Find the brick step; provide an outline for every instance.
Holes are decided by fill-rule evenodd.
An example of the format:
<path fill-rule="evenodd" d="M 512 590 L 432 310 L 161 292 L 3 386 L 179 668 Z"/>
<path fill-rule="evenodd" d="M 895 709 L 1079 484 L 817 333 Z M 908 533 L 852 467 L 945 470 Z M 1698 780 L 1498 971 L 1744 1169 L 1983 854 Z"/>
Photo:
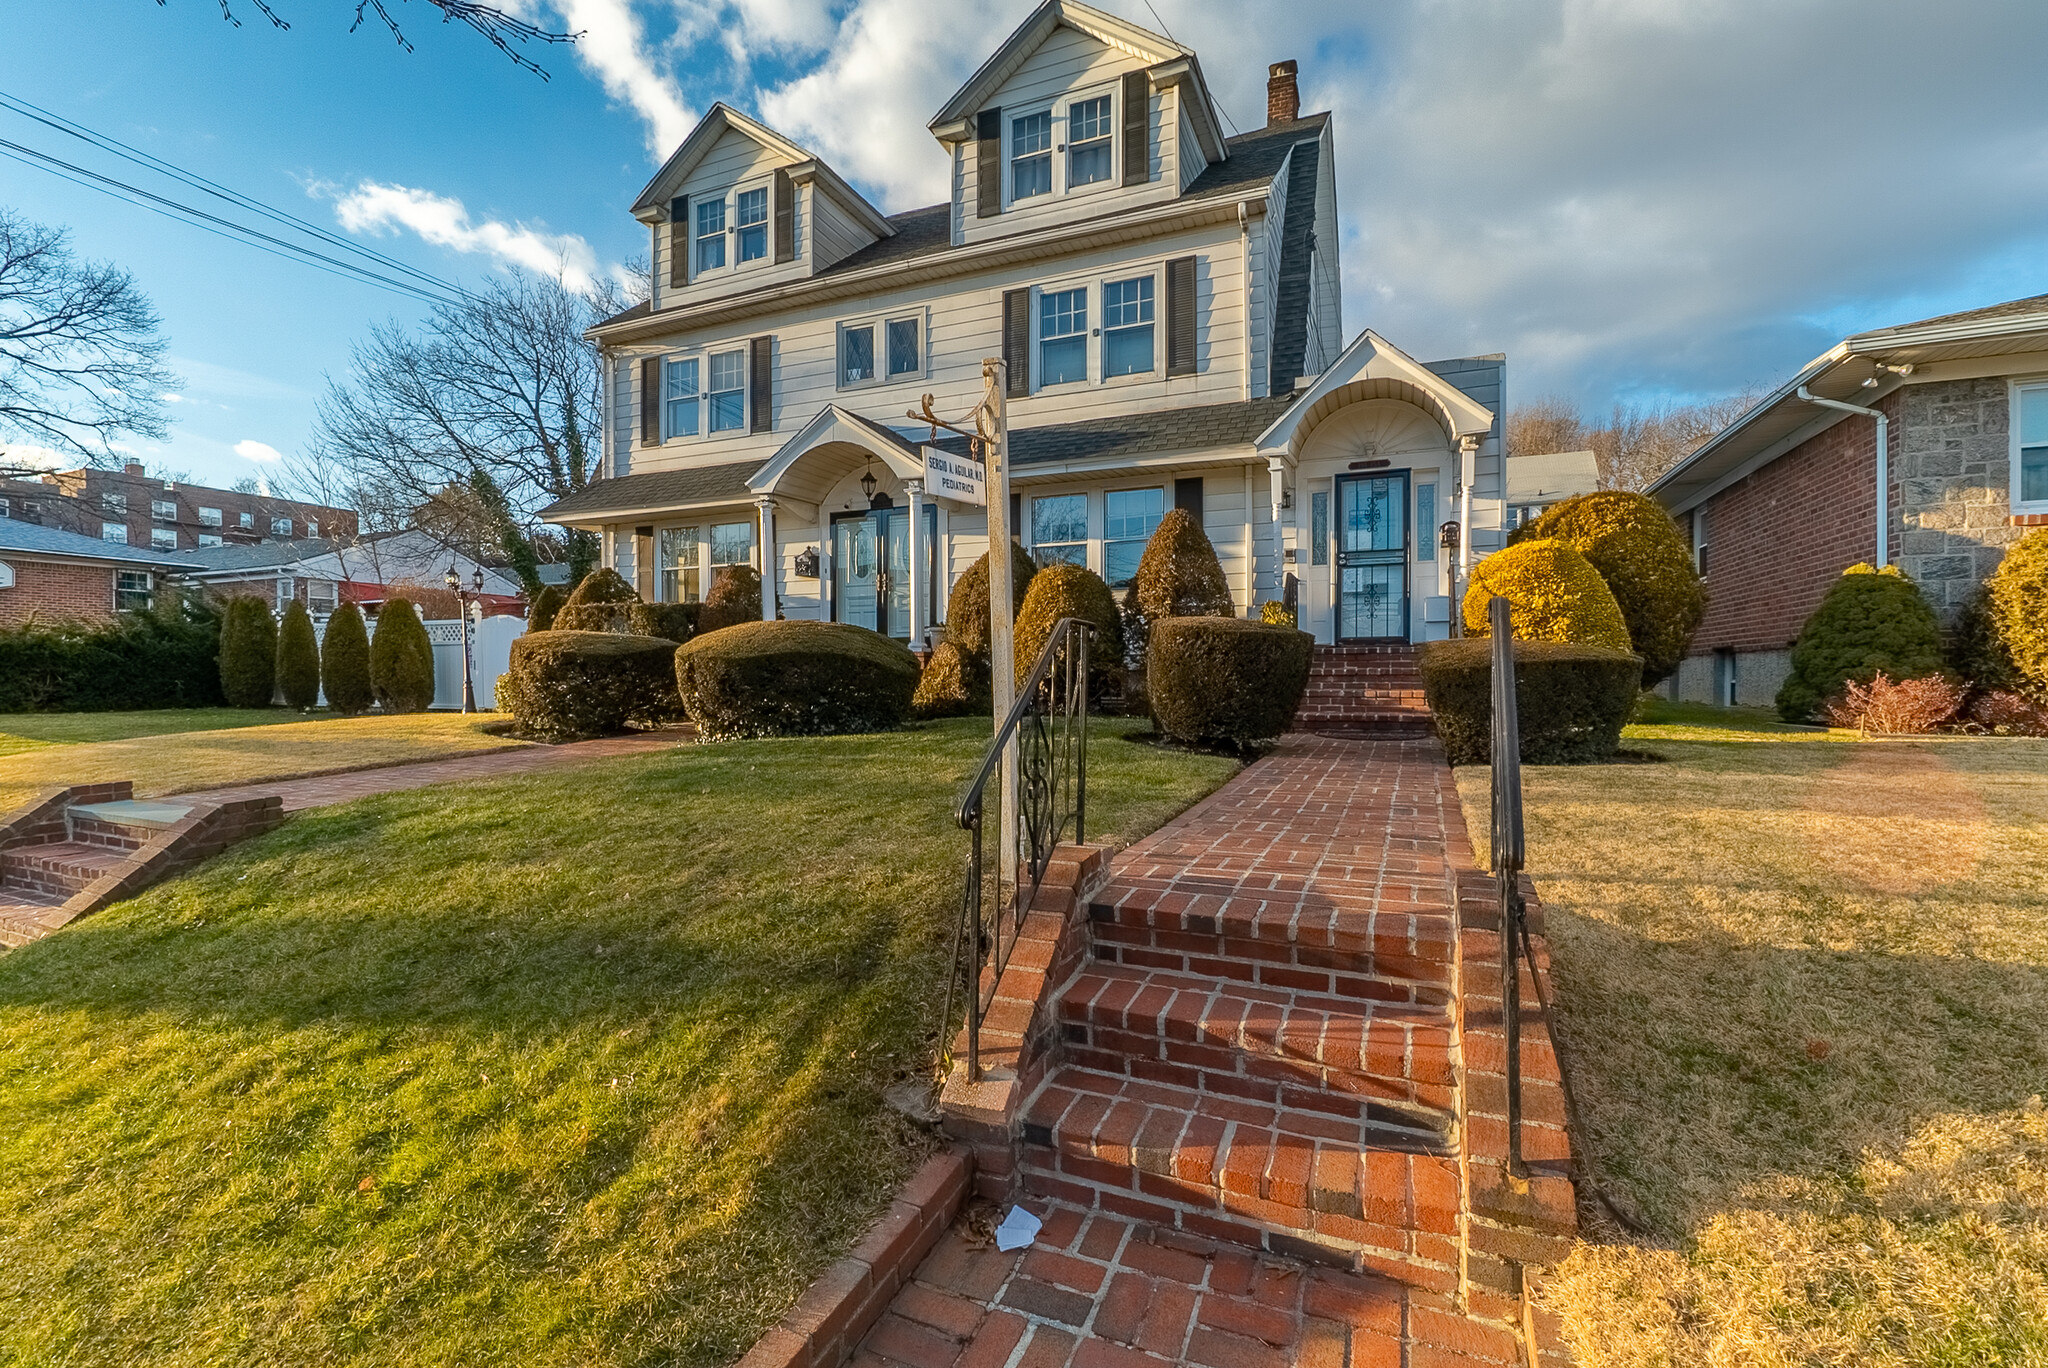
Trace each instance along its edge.
<path fill-rule="evenodd" d="M 135 850 L 150 843 L 161 833 L 189 815 L 191 804 L 173 800 L 122 800 L 71 806 L 66 815 L 71 840 L 126 852 Z"/>
<path fill-rule="evenodd" d="M 1065 1066 L 1054 1073 L 1025 1112 L 1020 1153 L 1023 1186 L 1035 1194 L 1298 1258 L 1356 1266 L 1433 1286 L 1456 1277 L 1455 1233 L 1459 1202 L 1458 1166 L 1442 1136 L 1430 1131 L 1204 1094 Z"/>
<path fill-rule="evenodd" d="M 62 906 L 65 898 L 16 889 L 0 891 L 0 947 L 18 948 L 46 935 L 49 929 L 42 919 L 46 914 Z"/>
<path fill-rule="evenodd" d="M 1453 915 L 1439 873 L 1418 870 L 1409 898 L 1418 910 L 1400 912 L 1339 910 L 1322 901 L 1306 902 L 1297 897 L 1250 894 L 1195 894 L 1113 884 L 1089 906 L 1092 952 L 1096 961 L 1350 999 L 1440 1005 L 1449 1001 Z M 1399 900 L 1399 872 L 1377 868 L 1372 871 L 1383 901 Z"/>
<path fill-rule="evenodd" d="M 1451 1021 L 1443 1007 L 1368 1002 L 1227 982 L 1164 971 L 1101 964 L 1085 971 L 1063 991 L 1059 1006 L 1067 1059 L 1079 1068 L 1182 1086 L 1205 1093 L 1272 1103 L 1295 1097 L 1291 1105 L 1363 1119 L 1366 1100 L 1391 1104 L 1412 1115 L 1416 1124 L 1445 1132 L 1452 1113 Z"/>
<path fill-rule="evenodd" d="M 16 847 L 0 853 L 0 891 L 10 895 L 23 891 L 67 897 L 85 889 L 111 869 L 127 861 L 130 851 L 71 840 Z"/>

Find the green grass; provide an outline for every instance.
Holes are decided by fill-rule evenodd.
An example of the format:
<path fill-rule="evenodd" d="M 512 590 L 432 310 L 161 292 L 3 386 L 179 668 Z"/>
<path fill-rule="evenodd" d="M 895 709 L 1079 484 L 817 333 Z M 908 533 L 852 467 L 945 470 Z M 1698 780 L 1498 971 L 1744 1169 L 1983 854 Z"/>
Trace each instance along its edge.
<path fill-rule="evenodd" d="M 929 1068 L 965 840 L 949 812 L 982 747 L 986 724 L 963 720 L 882 736 L 695 746 L 514 780 L 384 796 L 305 814 L 198 870 L 0 961 L 0 1362 L 149 1365 L 708 1365 L 730 1363 L 877 1214 L 931 1142 L 882 1106 L 883 1087 Z M 1131 723 L 1100 724 L 1089 761 L 1091 836 L 1134 839 L 1227 778 L 1232 763 L 1118 740 Z"/>
<path fill-rule="evenodd" d="M 1636 718 L 1624 732 L 1627 740 L 1754 742 L 1827 739 L 1827 729 L 1783 723 L 1773 709 L 1746 707 L 1723 707 L 1694 703 L 1675 702 L 1655 695 L 1646 695 L 1639 705 Z M 1853 739 L 1853 733 L 1835 733 L 1836 739 Z"/>
<path fill-rule="evenodd" d="M 275 725 L 287 722 L 325 720 L 329 713 L 296 714 L 281 710 L 232 709 L 226 707 L 85 713 L 42 713 L 0 714 L 0 757 L 48 745 L 87 743 L 192 732 Z"/>

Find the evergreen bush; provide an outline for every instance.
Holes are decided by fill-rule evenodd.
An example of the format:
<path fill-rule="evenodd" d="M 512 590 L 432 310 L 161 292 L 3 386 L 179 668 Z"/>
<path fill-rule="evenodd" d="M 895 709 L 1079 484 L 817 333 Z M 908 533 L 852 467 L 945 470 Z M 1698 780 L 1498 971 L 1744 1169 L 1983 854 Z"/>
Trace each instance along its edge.
<path fill-rule="evenodd" d="M 1591 563 L 1612 592 L 1628 630 L 1633 651 L 1644 659 L 1643 687 L 1651 687 L 1676 671 L 1705 612 L 1705 595 L 1688 547 L 1669 514 L 1654 500 L 1637 493 L 1615 490 L 1578 496 L 1555 505 L 1523 529 L 1528 535 L 1518 540 L 1555 539 L 1572 546 Z"/>
<path fill-rule="evenodd" d="M 1489 604 L 1494 596 L 1506 597 L 1511 604 L 1513 631 L 1518 640 L 1585 643 L 1629 653 L 1632 639 L 1614 596 L 1596 569 L 1577 550 L 1562 541 L 1544 538 L 1525 541 L 1489 555 L 1473 567 L 1463 609 L 1467 634 L 1480 638 L 1490 634 Z"/>
<path fill-rule="evenodd" d="M 2048 702 L 2048 528 L 2038 528 L 2009 547 L 1999 567 L 1987 581 L 1990 607 L 1998 633 L 2028 694 Z"/>
<path fill-rule="evenodd" d="M 221 690 L 229 706 L 244 708 L 269 708 L 275 694 L 277 645 L 276 628 L 268 604 L 258 597 L 243 595 L 230 598 L 224 611 L 220 651 Z"/>
<path fill-rule="evenodd" d="M 1521 760 L 1531 764 L 1595 763 L 1612 757 L 1639 694 L 1642 661 L 1631 652 L 1586 644 L 1516 640 L 1513 644 Z M 1470 638 L 1427 643 L 1420 649 L 1419 666 L 1436 731 L 1452 765 L 1492 763 L 1492 641 Z"/>
<path fill-rule="evenodd" d="M 1123 672 L 1122 620 L 1114 596 L 1104 580 L 1085 567 L 1058 562 L 1041 568 L 1024 597 L 1014 628 L 1015 682 L 1021 687 L 1060 620 L 1073 616 L 1095 624 L 1097 630 L 1089 652 L 1091 691 L 1099 695 Z"/>
<path fill-rule="evenodd" d="M 286 707 L 307 712 L 318 705 L 321 686 L 319 643 L 311 618 L 303 602 L 294 599 L 287 608 L 278 629 L 276 679 Z"/>
<path fill-rule="evenodd" d="M 695 634 L 702 605 L 693 603 L 641 603 L 632 605 L 629 614 L 629 626 L 634 635 L 659 637 L 681 644 Z"/>
<path fill-rule="evenodd" d="M 967 653 L 987 663 L 992 647 L 992 631 L 989 601 L 989 560 L 985 552 L 955 582 L 948 604 L 946 631 L 947 639 Z M 1015 541 L 1011 542 L 1013 623 L 1021 609 L 1031 582 L 1039 570 L 1036 564 Z"/>
<path fill-rule="evenodd" d="M 900 727 L 909 717 L 919 674 L 916 659 L 902 644 L 861 627 L 844 624 L 791 620 L 742 623 L 700 635 L 676 651 L 675 671 L 682 702 L 701 736 L 719 738 L 868 732 Z"/>
<path fill-rule="evenodd" d="M 993 706 L 991 683 L 986 664 L 949 640 L 937 644 L 924 666 L 912 702 L 913 714 L 920 719 L 991 714 Z"/>
<path fill-rule="evenodd" d="M 719 568 L 714 583 L 697 614 L 696 631 L 706 633 L 734 625 L 762 621 L 762 581 L 759 572 L 751 565 L 739 564 Z"/>
<path fill-rule="evenodd" d="M 386 712 L 418 712 L 430 707 L 434 694 L 434 673 L 431 643 L 412 603 L 401 596 L 386 600 L 378 613 L 370 651 L 372 685 L 378 701 Z"/>
<path fill-rule="evenodd" d="M 1868 684 L 1880 671 L 1894 679 L 1915 679 L 1942 672 L 1944 664 L 1938 620 L 1918 588 L 1894 566 L 1880 570 L 1862 563 L 1848 568 L 1831 587 L 1803 627 L 1791 651 L 1790 673 L 1776 696 L 1777 712 L 1788 722 L 1810 722 L 1851 680 Z"/>
<path fill-rule="evenodd" d="M 1148 627 L 1167 617 L 1233 617 L 1236 611 L 1230 590 L 1213 547 L 1197 519 L 1185 509 L 1174 508 L 1165 514 L 1143 551 L 1131 586 L 1138 613 Z"/>
<path fill-rule="evenodd" d="M 554 624 L 555 618 L 566 601 L 566 596 L 559 586 L 545 584 L 531 602 L 528 614 L 528 631 L 535 632 L 550 630 Z"/>
<path fill-rule="evenodd" d="M 338 714 L 352 716 L 367 712 L 375 700 L 370 664 L 370 644 L 362 613 L 354 602 L 342 602 L 329 618 L 321 652 L 321 676 L 329 708 Z"/>
<path fill-rule="evenodd" d="M 652 726 L 675 719 L 679 712 L 673 661 L 677 644 L 665 638 L 620 633 L 558 630 L 526 633 L 512 642 L 508 668 L 496 683 L 499 709 L 512 713 L 517 733 L 532 740 L 559 742 L 616 734 L 631 725 Z"/>
<path fill-rule="evenodd" d="M 1246 619 L 1174 616 L 1153 621 L 1148 670 L 1151 709 L 1161 731 L 1179 742 L 1247 751 L 1278 736 L 1289 727 L 1307 686 L 1313 645 L 1309 633 Z"/>
<path fill-rule="evenodd" d="M 639 596 L 614 569 L 604 568 L 592 572 L 576 587 L 553 617 L 548 630 L 578 631 L 629 632 L 631 607 L 641 602 Z"/>
<path fill-rule="evenodd" d="M 220 706 L 224 702 L 219 654 L 223 619 L 219 606 L 168 587 L 160 589 L 151 611 L 122 613 L 115 622 L 92 624 L 30 620 L 13 627 L 0 628 L 0 712 L 129 710 Z"/>

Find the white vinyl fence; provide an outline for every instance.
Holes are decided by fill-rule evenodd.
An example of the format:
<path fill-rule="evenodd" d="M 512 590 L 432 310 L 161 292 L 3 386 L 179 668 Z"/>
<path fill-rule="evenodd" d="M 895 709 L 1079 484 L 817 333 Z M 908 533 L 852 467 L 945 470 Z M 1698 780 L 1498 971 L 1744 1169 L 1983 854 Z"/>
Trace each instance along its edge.
<path fill-rule="evenodd" d="M 477 708 L 484 710 L 495 710 L 495 684 L 508 667 L 511 643 L 526 631 L 526 619 L 503 615 L 482 618 L 471 626 L 471 675 Z M 431 708 L 459 710 L 462 702 L 463 661 L 462 624 L 459 620 L 430 620 L 424 623 L 433 651 L 435 691 Z"/>

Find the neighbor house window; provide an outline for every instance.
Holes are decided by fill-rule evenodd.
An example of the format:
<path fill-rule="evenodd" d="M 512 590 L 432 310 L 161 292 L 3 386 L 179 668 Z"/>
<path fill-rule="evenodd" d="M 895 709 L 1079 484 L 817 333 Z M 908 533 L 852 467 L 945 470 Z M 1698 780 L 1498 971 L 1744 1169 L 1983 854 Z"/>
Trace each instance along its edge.
<path fill-rule="evenodd" d="M 308 582 L 308 594 L 307 603 L 309 611 L 316 615 L 328 615 L 333 613 L 338 605 L 338 587 L 335 581 L 316 580 Z"/>
<path fill-rule="evenodd" d="M 155 521 L 171 522 L 176 520 L 176 505 L 174 500 L 153 500 L 151 505 L 152 517 Z"/>
<path fill-rule="evenodd" d="M 174 529 L 162 528 L 154 528 L 151 532 L 151 544 L 154 549 L 173 550 L 177 548 L 177 534 Z"/>
<path fill-rule="evenodd" d="M 724 199 L 699 202 L 696 207 L 696 270 L 700 272 L 724 267 L 726 260 L 726 209 Z"/>
<path fill-rule="evenodd" d="M 198 545 L 202 548 L 223 546 L 222 535 L 215 533 L 199 533 L 198 538 Z"/>
<path fill-rule="evenodd" d="M 665 438 L 696 435 L 699 427 L 699 360 L 695 358 L 667 360 L 664 370 Z"/>
<path fill-rule="evenodd" d="M 1087 380 L 1087 293 L 1084 287 L 1069 290 L 1044 292 L 1040 297 L 1041 384 L 1048 385 Z"/>
<path fill-rule="evenodd" d="M 222 514 L 220 509 L 201 507 L 197 510 L 201 526 L 217 528 L 222 526 Z M 250 515 L 245 513 L 241 517 L 241 525 L 245 527 L 250 526 Z"/>
<path fill-rule="evenodd" d="M 1051 112 L 1044 111 L 1014 119 L 1012 123 L 1012 199 L 1019 200 L 1050 192 L 1052 187 Z"/>
<path fill-rule="evenodd" d="M 8 499 L 0 496 L 0 518 L 7 518 L 11 517 L 10 504 Z"/>
<path fill-rule="evenodd" d="M 125 493 L 111 492 L 103 492 L 100 497 L 102 508 L 104 512 L 123 514 L 127 513 L 127 502 Z"/>
<path fill-rule="evenodd" d="M 656 536 L 656 554 L 660 572 L 659 600 L 670 603 L 698 602 L 701 598 L 700 537 L 698 527 L 658 529 Z"/>
<path fill-rule="evenodd" d="M 1105 579 L 1112 587 L 1123 587 L 1133 579 L 1145 547 L 1163 517 L 1164 491 L 1160 488 L 1110 491 L 1105 495 Z"/>
<path fill-rule="evenodd" d="M 288 576 L 279 576 L 275 582 L 275 604 L 277 613 L 282 614 L 293 600 L 295 593 L 294 579 Z"/>
<path fill-rule="evenodd" d="M 1112 171 L 1112 146 L 1111 97 L 1103 96 L 1073 103 L 1068 108 L 1068 174 L 1067 185 L 1069 189 L 1108 180 Z"/>
<path fill-rule="evenodd" d="M 243 529 L 254 529 L 254 513 L 245 511 L 238 514 L 238 526 Z M 214 510 L 214 525 L 218 525 L 220 515 Z M 210 510 L 201 510 L 203 522 L 205 519 L 204 515 Z"/>
<path fill-rule="evenodd" d="M 768 214 L 768 190 L 764 187 L 738 193 L 734 199 L 738 246 L 738 261 L 742 263 L 766 258 L 768 251 L 767 222 Z"/>
<path fill-rule="evenodd" d="M 1040 565 L 1062 562 L 1085 566 L 1087 559 L 1087 499 L 1083 493 L 1035 498 L 1032 507 L 1032 540 L 1034 557 Z"/>
<path fill-rule="evenodd" d="M 920 328 L 919 321 L 914 318 L 890 320 L 886 325 L 888 349 L 888 374 L 892 377 L 917 374 L 921 369 Z"/>
<path fill-rule="evenodd" d="M 2018 391 L 2019 419 L 2017 424 L 2012 499 L 2015 504 L 2048 506 L 2048 385 L 2023 387 Z"/>
<path fill-rule="evenodd" d="M 1127 375 L 1152 371 L 1154 362 L 1154 278 L 1148 275 L 1130 280 L 1106 282 L 1103 288 L 1103 372 L 1105 376 Z"/>
<path fill-rule="evenodd" d="M 751 563 L 753 546 L 754 524 L 749 522 L 712 525 L 710 538 L 711 564 L 711 583 L 714 588 L 724 568 Z"/>
<path fill-rule="evenodd" d="M 293 523 L 290 517 L 278 517 L 271 520 L 270 530 L 273 535 L 291 537 L 293 530 Z"/>
<path fill-rule="evenodd" d="M 739 430 L 744 426 L 746 353 L 741 349 L 728 352 L 713 354 L 709 359 L 709 431 L 714 432 Z"/>
<path fill-rule="evenodd" d="M 101 532 L 102 540 L 111 543 L 126 544 L 128 539 L 126 523 L 103 522 Z"/>
<path fill-rule="evenodd" d="M 1417 561 L 1430 562 L 1437 560 L 1436 484 L 1425 482 L 1416 486 L 1417 512 L 1416 517 Z"/>
<path fill-rule="evenodd" d="M 1708 570 L 1707 533 L 1707 514 L 1704 508 L 1693 510 L 1691 519 L 1692 537 L 1692 547 L 1696 573 L 1704 579 Z"/>
<path fill-rule="evenodd" d="M 151 605 L 153 582 L 150 572 L 130 571 L 116 571 L 115 608 L 122 611 L 147 611 Z"/>

